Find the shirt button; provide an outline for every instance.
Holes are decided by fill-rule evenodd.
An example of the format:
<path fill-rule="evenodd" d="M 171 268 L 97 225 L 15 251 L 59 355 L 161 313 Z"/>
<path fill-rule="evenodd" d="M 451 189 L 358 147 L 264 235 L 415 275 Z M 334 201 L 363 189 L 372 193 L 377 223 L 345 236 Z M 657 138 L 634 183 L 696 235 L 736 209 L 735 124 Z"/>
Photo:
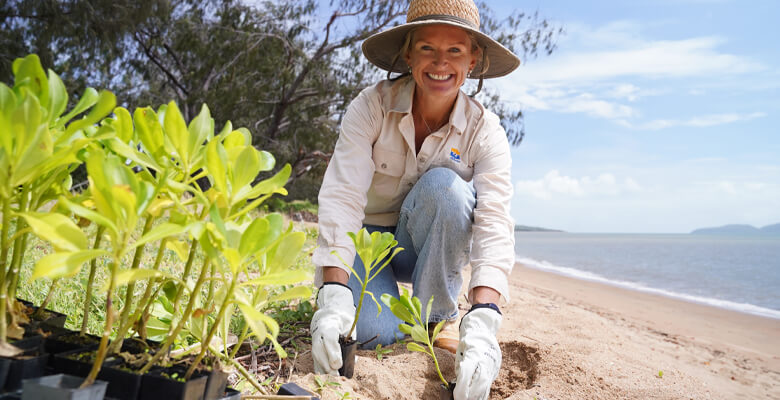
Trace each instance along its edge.
<path fill-rule="evenodd" d="M 408 185 L 409 187 L 413 187 L 413 183 L 411 182 L 409 182 Z"/>
<path fill-rule="evenodd" d="M 426 162 L 426 158 L 424 157 L 420 159 L 421 164 L 422 163 L 425 163 Z"/>
<path fill-rule="evenodd" d="M 386 163 L 382 163 L 381 166 L 382 169 L 386 169 L 387 168 L 387 164 Z"/>

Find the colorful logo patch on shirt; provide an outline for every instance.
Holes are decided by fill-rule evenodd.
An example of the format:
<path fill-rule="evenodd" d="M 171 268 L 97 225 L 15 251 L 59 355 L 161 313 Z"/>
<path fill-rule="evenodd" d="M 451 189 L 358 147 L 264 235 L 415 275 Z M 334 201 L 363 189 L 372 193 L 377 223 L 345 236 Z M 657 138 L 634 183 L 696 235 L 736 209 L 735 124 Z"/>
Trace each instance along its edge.
<path fill-rule="evenodd" d="M 455 148 L 451 148 L 450 157 L 451 160 L 455 162 L 460 163 L 461 159 L 461 156 L 459 150 Z"/>

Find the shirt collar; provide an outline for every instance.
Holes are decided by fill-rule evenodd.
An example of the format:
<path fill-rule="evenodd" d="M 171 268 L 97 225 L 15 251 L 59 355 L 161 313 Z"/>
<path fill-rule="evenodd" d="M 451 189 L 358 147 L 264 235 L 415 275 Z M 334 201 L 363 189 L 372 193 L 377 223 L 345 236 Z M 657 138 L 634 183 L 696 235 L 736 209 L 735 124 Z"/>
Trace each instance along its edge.
<path fill-rule="evenodd" d="M 386 111 L 407 114 L 411 113 L 413 93 L 414 94 L 415 83 L 412 77 L 408 76 L 400 79 L 395 82 L 390 82 L 390 90 L 386 92 L 385 99 L 383 103 L 387 105 Z M 468 123 L 468 119 L 474 111 L 472 101 L 466 94 L 459 90 L 453 110 L 451 114 L 449 123 L 460 132 L 465 132 Z"/>

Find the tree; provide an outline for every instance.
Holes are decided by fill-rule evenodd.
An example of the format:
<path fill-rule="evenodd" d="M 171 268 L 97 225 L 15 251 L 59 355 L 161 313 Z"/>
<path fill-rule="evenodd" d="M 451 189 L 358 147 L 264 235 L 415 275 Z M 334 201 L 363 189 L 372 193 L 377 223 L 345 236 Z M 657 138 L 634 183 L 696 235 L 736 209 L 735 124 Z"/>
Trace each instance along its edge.
<path fill-rule="evenodd" d="M 292 163 L 294 170 L 289 187 L 292 198 L 315 198 L 324 169 L 337 139 L 338 125 L 348 104 L 361 89 L 382 78 L 384 74 L 363 59 L 359 46 L 365 38 L 402 21 L 408 2 L 400 0 L 333 0 L 327 5 L 319 5 L 313 0 L 284 0 L 259 2 L 254 5 L 235 0 L 153 0 L 131 1 L 126 0 L 58 1 L 9 0 L 0 10 L 0 44 L 0 75 L 8 77 L 12 60 L 29 52 L 39 52 L 45 65 L 53 66 L 75 91 L 86 85 L 111 89 L 126 107 L 162 104 L 176 99 L 185 118 L 191 118 L 205 101 L 219 125 L 230 119 L 237 126 L 247 126 L 252 133 L 255 146 L 275 154 L 279 163 Z M 556 37 L 562 32 L 534 14 L 515 13 L 503 19 L 494 18 L 486 3 L 481 3 L 482 29 L 513 50 L 527 57 L 554 50 Z M 522 112 L 507 106 L 498 93 L 485 89 L 479 98 L 502 118 L 512 143 L 519 144 L 523 137 Z"/>

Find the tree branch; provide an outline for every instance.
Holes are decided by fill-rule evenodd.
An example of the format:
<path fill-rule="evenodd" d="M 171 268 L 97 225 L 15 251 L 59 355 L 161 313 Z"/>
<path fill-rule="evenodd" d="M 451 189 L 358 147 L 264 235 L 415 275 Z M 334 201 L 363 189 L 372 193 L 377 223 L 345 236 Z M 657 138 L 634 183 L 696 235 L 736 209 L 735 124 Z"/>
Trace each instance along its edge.
<path fill-rule="evenodd" d="M 190 92 L 184 87 L 172 72 L 162 64 L 162 62 L 156 57 L 151 48 L 151 46 L 146 46 L 140 37 L 138 32 L 134 32 L 133 35 L 134 40 L 140 45 L 148 59 L 151 61 L 163 72 L 174 87 L 180 99 L 186 99 Z"/>

